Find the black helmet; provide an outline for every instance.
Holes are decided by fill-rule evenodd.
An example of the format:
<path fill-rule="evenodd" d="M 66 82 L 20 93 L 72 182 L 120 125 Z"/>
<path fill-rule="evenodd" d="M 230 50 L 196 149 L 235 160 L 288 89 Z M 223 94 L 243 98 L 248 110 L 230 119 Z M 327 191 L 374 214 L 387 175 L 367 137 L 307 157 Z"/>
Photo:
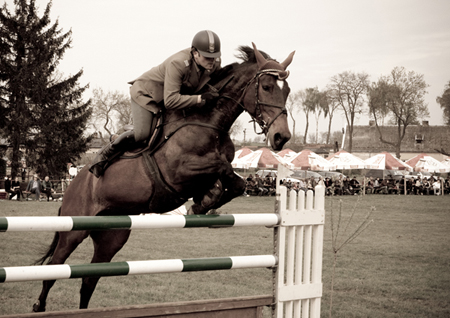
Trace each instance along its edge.
<path fill-rule="evenodd" d="M 192 43 L 192 47 L 196 49 L 203 56 L 207 58 L 216 58 L 221 56 L 220 47 L 220 40 L 216 33 L 209 30 L 204 30 L 197 33 L 194 37 Z"/>

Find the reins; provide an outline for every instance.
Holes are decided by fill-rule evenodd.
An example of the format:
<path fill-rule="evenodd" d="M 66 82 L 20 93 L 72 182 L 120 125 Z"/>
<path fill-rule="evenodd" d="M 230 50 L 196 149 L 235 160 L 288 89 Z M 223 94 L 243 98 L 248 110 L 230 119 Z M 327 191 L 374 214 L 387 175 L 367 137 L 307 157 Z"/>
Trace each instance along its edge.
<path fill-rule="evenodd" d="M 289 76 L 289 72 L 286 70 L 286 76 L 282 77 L 280 75 L 281 70 L 275 69 L 265 69 L 257 72 L 252 78 L 241 90 L 243 91 L 240 98 L 237 101 L 233 98 L 224 94 L 223 97 L 227 98 L 234 101 L 241 107 L 251 115 L 254 126 L 254 130 L 256 134 L 264 134 L 266 135 L 270 127 L 273 123 L 279 116 L 283 114 L 287 114 L 286 106 L 282 105 L 276 105 L 265 102 L 259 100 L 259 82 L 260 78 L 264 75 L 276 76 L 280 80 L 285 80 Z M 255 115 L 252 115 L 241 102 L 245 96 L 248 88 L 249 88 L 253 81 L 255 81 Z M 261 105 L 282 109 L 268 124 L 263 120 L 261 110 Z M 256 122 L 260 127 L 262 132 L 257 132 L 256 127 Z"/>

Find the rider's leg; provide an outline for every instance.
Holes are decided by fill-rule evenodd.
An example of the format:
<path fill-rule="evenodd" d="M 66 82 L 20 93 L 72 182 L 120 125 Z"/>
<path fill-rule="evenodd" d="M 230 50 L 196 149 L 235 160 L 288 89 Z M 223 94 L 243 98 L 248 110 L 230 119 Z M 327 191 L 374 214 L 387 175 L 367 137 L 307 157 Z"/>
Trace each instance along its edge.
<path fill-rule="evenodd" d="M 134 130 L 124 132 L 101 150 L 94 160 L 89 170 L 91 172 L 98 178 L 103 174 L 111 158 L 116 155 L 127 150 L 130 144 L 147 142 L 156 126 L 156 119 L 153 113 L 136 104 L 132 99 L 131 102 L 131 107 L 134 126 Z"/>
<path fill-rule="evenodd" d="M 136 142 L 143 142 L 148 140 L 151 137 L 154 115 L 152 112 L 142 107 L 136 103 L 131 99 L 131 106 L 133 121 L 135 135 L 134 136 Z"/>
<path fill-rule="evenodd" d="M 134 143 L 134 131 L 130 130 L 132 131 L 127 131 L 123 133 L 118 137 L 111 143 L 102 148 L 93 161 L 89 170 L 92 173 L 98 178 L 103 174 L 108 164 L 113 157 L 118 154 L 125 151 L 129 145 Z"/>

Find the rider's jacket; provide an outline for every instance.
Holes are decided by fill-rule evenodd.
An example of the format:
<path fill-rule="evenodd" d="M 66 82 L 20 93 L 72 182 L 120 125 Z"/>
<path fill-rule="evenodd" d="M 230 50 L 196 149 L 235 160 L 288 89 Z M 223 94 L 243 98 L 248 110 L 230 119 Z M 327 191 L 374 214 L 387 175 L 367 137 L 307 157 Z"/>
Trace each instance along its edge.
<path fill-rule="evenodd" d="M 131 97 L 137 104 L 154 113 L 158 112 L 157 104 L 164 100 L 165 107 L 169 109 L 179 109 L 196 105 L 198 100 L 196 93 L 210 80 L 210 74 L 221 68 L 221 59 L 217 58 L 214 66 L 212 70 L 205 70 L 196 64 L 190 49 L 188 48 L 177 53 L 169 57 L 161 64 L 152 68 L 133 81 L 128 83 L 131 84 L 130 91 Z"/>

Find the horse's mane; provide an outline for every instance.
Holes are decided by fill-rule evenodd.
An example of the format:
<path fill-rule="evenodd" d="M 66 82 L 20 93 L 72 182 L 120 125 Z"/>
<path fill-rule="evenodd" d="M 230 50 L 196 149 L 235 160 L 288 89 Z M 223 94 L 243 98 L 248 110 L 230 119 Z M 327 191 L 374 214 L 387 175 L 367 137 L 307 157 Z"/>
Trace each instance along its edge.
<path fill-rule="evenodd" d="M 234 56 L 242 61 L 241 63 L 235 62 L 231 64 L 227 65 L 214 73 L 209 84 L 213 85 L 221 80 L 225 78 L 234 71 L 236 71 L 243 67 L 248 67 L 249 64 L 253 64 L 257 63 L 255 54 L 254 49 L 248 46 L 239 46 L 238 49 L 239 53 Z M 258 51 L 267 59 L 271 59 L 269 55 L 262 51 Z"/>

